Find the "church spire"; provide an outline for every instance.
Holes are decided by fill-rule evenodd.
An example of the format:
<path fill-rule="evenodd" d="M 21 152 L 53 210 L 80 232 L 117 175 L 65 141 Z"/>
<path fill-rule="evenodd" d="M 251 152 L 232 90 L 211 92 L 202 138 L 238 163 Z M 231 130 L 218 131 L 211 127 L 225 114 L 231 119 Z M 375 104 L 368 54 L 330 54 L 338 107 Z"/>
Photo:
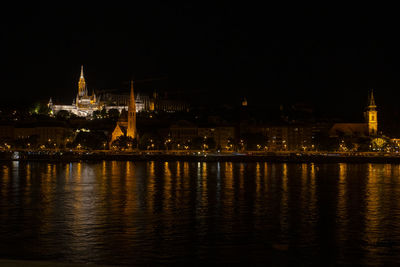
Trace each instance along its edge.
<path fill-rule="evenodd" d="M 131 85 L 130 98 L 129 107 L 133 109 L 131 110 L 136 110 L 135 106 L 135 102 L 134 93 L 133 81 L 131 81 Z"/>
<path fill-rule="evenodd" d="M 81 96 L 85 96 L 87 95 L 87 91 L 86 84 L 83 71 L 83 64 L 81 67 L 81 72 L 79 81 L 78 86 L 78 95 Z"/>
<path fill-rule="evenodd" d="M 136 138 L 137 134 L 136 129 L 136 108 L 134 94 L 133 81 L 131 81 L 131 87 L 129 104 L 128 109 L 128 119 L 127 136 L 129 137 Z"/>
<path fill-rule="evenodd" d="M 373 90 L 371 90 L 369 98 L 369 108 L 376 108 L 375 100 L 374 99 Z"/>
<path fill-rule="evenodd" d="M 374 136 L 377 135 L 378 131 L 378 119 L 376 106 L 373 93 L 373 91 L 372 89 L 369 95 L 369 101 L 366 113 L 366 117 L 368 126 L 368 131 L 370 136 Z"/>

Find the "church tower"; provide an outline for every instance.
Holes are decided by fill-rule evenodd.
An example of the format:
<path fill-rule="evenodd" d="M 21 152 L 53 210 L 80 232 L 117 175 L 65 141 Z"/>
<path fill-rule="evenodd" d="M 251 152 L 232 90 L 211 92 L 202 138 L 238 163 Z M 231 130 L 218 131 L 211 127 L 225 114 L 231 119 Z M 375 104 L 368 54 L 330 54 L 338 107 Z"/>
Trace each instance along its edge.
<path fill-rule="evenodd" d="M 78 86 L 78 96 L 87 96 L 87 89 L 85 80 L 83 70 L 83 64 L 81 67 L 81 72 L 79 81 Z"/>
<path fill-rule="evenodd" d="M 369 96 L 369 102 L 366 113 L 366 118 L 368 125 L 368 132 L 370 136 L 372 136 L 377 135 L 378 129 L 378 122 L 376 106 L 373 94 L 373 93 L 372 89 Z"/>
<path fill-rule="evenodd" d="M 129 137 L 135 138 L 137 137 L 136 126 L 136 107 L 135 102 L 133 85 L 133 81 L 131 81 L 131 86 L 130 99 L 128 109 L 128 125 L 126 135 Z"/>

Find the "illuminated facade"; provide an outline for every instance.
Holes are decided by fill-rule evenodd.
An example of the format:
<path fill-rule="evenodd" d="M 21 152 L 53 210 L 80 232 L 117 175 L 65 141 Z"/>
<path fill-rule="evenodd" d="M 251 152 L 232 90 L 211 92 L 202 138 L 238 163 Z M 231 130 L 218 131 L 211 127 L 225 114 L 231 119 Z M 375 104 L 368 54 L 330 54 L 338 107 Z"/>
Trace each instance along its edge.
<path fill-rule="evenodd" d="M 77 108 L 82 111 L 86 111 L 87 114 L 99 109 L 99 103 L 96 98 L 94 91 L 93 92 L 91 96 L 89 95 L 84 76 L 83 70 L 83 66 L 81 66 L 81 71 L 80 78 L 78 84 L 78 92 L 77 94 L 75 103 Z"/>
<path fill-rule="evenodd" d="M 357 137 L 372 137 L 378 135 L 378 122 L 376 106 L 373 94 L 373 90 L 369 95 L 369 99 L 367 108 L 364 113 L 365 119 L 365 123 L 337 123 L 333 125 L 329 132 L 330 137 L 348 136 Z"/>
<path fill-rule="evenodd" d="M 373 94 L 373 91 L 371 91 L 369 98 L 369 104 L 367 108 L 366 115 L 365 113 L 366 119 L 367 124 L 368 122 L 368 131 L 370 136 L 372 136 L 377 135 L 378 131 L 378 123 L 376 106 Z"/>
<path fill-rule="evenodd" d="M 127 131 L 126 135 L 131 138 L 135 139 L 137 134 L 136 127 L 136 110 L 134 92 L 133 85 L 133 81 L 131 81 L 131 85 L 130 98 L 128 109 L 128 122 Z"/>
<path fill-rule="evenodd" d="M 55 114 L 62 110 L 69 112 L 81 117 L 88 117 L 92 116 L 94 111 L 105 109 L 107 112 L 111 109 L 116 109 L 120 112 L 129 108 L 130 96 L 121 94 L 103 93 L 98 96 L 95 94 L 93 89 L 92 95 L 89 95 L 89 91 L 84 77 L 83 67 L 82 65 L 80 77 L 78 83 L 78 92 L 75 99 L 73 100 L 72 105 L 62 105 L 54 104 L 51 97 L 48 105 L 54 115 Z M 136 112 L 142 111 L 146 111 L 150 112 L 157 111 L 169 112 L 186 111 L 189 109 L 189 105 L 183 102 L 176 101 L 165 99 L 159 99 L 155 93 L 153 97 L 138 94 L 135 98 L 135 105 Z"/>
<path fill-rule="evenodd" d="M 81 72 L 78 84 L 78 92 L 75 99 L 71 105 L 57 105 L 53 104 L 51 98 L 49 102 L 49 107 L 52 111 L 54 115 L 55 114 L 62 110 L 64 110 L 74 114 L 78 116 L 84 117 L 91 116 L 95 110 L 99 110 L 103 107 L 100 103 L 99 99 L 97 99 L 96 95 L 93 90 L 92 95 L 89 94 L 84 76 L 83 67 L 81 65 Z"/>
<path fill-rule="evenodd" d="M 117 123 L 117 124 L 112 133 L 111 138 L 110 144 L 111 144 L 121 136 L 125 136 L 130 137 L 134 139 L 138 137 L 136 127 L 136 103 L 135 101 L 133 85 L 133 81 L 131 81 L 131 85 L 130 100 L 128 106 L 128 111 L 124 110 L 121 113 L 121 115 Z"/>

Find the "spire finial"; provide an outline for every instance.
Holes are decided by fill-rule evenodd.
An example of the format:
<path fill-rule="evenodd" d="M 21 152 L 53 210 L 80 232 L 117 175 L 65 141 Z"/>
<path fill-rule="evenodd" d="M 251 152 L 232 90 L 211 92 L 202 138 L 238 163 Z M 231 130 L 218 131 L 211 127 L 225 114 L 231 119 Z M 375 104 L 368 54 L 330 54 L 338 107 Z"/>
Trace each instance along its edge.
<path fill-rule="evenodd" d="M 131 80 L 131 85 L 130 98 L 128 108 L 128 122 L 127 133 L 126 135 L 130 137 L 135 138 L 137 137 L 136 128 L 136 109 L 134 95 L 133 80 Z"/>
<path fill-rule="evenodd" d="M 369 102 L 369 106 L 372 107 L 376 107 L 376 106 L 373 93 L 373 89 L 371 89 L 370 93 Z"/>
<path fill-rule="evenodd" d="M 83 70 L 83 65 L 81 65 L 81 73 L 80 77 L 83 78 L 84 77 Z"/>
<path fill-rule="evenodd" d="M 131 80 L 131 84 L 130 99 L 130 103 L 129 105 L 135 109 L 135 104 L 134 91 L 133 80 Z"/>

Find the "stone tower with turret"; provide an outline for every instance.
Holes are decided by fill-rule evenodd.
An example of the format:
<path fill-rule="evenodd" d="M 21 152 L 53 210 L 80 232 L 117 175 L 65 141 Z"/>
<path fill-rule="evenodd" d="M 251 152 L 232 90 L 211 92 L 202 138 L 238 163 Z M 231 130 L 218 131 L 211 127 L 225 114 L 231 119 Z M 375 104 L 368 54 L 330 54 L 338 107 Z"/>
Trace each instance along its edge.
<path fill-rule="evenodd" d="M 86 84 L 83 71 L 83 64 L 81 67 L 81 71 L 80 78 L 78 84 L 78 96 L 80 97 L 89 95 L 88 94 Z"/>
<path fill-rule="evenodd" d="M 370 136 L 372 136 L 377 135 L 378 131 L 378 122 L 376 106 L 374 98 L 373 91 L 371 91 L 369 95 L 369 98 L 367 110 L 365 116 L 366 114 L 366 121 L 368 125 L 368 132 Z"/>

